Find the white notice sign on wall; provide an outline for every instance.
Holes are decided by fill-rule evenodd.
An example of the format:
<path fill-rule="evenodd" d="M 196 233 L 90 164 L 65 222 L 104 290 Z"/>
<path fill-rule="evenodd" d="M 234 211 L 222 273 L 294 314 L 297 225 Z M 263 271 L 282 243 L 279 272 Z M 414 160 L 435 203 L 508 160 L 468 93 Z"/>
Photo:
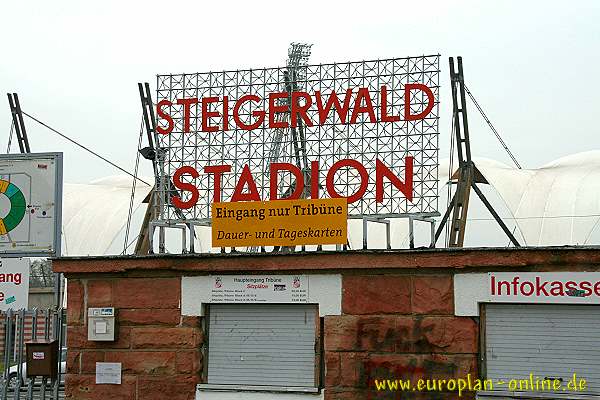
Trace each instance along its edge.
<path fill-rule="evenodd" d="M 220 275 L 218 276 L 211 276 L 212 286 L 210 300 L 211 303 L 308 303 L 309 286 L 307 277 L 302 275 Z"/>
<path fill-rule="evenodd" d="M 122 367 L 121 363 L 96 362 L 96 384 L 121 384 L 121 377 Z"/>

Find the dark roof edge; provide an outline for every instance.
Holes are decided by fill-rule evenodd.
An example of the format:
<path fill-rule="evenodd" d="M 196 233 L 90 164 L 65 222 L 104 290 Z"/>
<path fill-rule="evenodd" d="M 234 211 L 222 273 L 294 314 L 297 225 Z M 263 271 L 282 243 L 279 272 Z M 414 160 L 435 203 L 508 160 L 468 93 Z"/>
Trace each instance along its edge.
<path fill-rule="evenodd" d="M 315 251 L 293 252 L 284 253 L 280 252 L 275 253 L 271 252 L 259 253 L 238 252 L 232 253 L 202 253 L 168 254 L 128 255 L 77 256 L 69 256 L 53 257 L 52 260 L 68 261 L 95 260 L 122 260 L 145 259 L 179 259 L 186 258 L 197 259 L 208 258 L 212 259 L 217 258 L 260 257 L 303 256 L 344 254 L 376 254 L 423 255 L 444 254 L 448 255 L 465 253 L 496 252 L 507 253 L 537 251 L 600 251 L 600 246 L 580 246 L 566 245 L 564 246 L 546 246 L 510 247 L 480 247 L 458 248 L 432 248 L 398 249 L 391 250 L 381 249 L 363 249 L 339 251 Z"/>

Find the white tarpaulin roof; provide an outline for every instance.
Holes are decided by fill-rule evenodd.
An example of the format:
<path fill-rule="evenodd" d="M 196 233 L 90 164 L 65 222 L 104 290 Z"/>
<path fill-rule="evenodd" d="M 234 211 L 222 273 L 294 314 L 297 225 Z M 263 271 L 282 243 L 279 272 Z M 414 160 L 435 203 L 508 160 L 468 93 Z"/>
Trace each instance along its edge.
<path fill-rule="evenodd" d="M 526 245 L 531 246 L 592 244 L 592 234 L 596 232 L 600 219 L 600 151 L 590 151 L 564 157 L 549 163 L 537 169 L 518 169 L 490 159 L 475 159 L 476 166 L 499 194 L 512 214 Z"/>
<path fill-rule="evenodd" d="M 591 151 L 561 158 L 537 169 L 518 169 L 490 159 L 475 158 L 475 164 L 491 185 L 479 185 L 511 230 L 517 223 L 514 233 L 522 244 L 530 246 L 600 244 L 600 151 Z M 93 255 L 118 254 L 122 252 L 131 191 L 131 178 L 126 176 L 115 176 L 101 179 L 88 184 L 65 184 L 63 206 L 63 255 Z M 469 211 L 468 236 L 474 239 L 472 244 L 467 240 L 466 245 L 506 245 L 507 239 L 481 205 L 476 195 L 472 191 Z M 408 244 L 408 225 L 405 219 L 396 219 L 391 224 L 392 248 L 406 248 Z M 385 248 L 385 232 L 381 224 L 369 224 L 369 248 Z M 362 221 L 349 221 L 349 233 L 351 248 L 362 248 Z M 448 166 L 448 160 L 440 160 L 440 213 L 444 213 L 446 204 L 445 197 Z M 219 250 L 210 248 L 210 229 L 197 229 L 197 241 L 196 250 L 202 252 Z M 136 211 L 152 188 L 138 183 L 133 207 Z M 129 242 L 137 236 L 140 223 L 138 214 L 130 230 Z M 426 226 L 420 235 L 424 240 L 429 238 Z M 179 244 L 171 246 L 167 240 L 167 247 L 177 253 Z M 179 243 L 180 233 L 167 236 Z M 476 220 L 478 216 L 488 217 L 484 224 Z M 444 244 L 441 238 L 437 246 Z"/>
<path fill-rule="evenodd" d="M 63 194 L 62 235 L 62 255 L 92 255 L 119 254 L 123 247 L 123 242 L 116 243 L 118 238 L 124 239 L 123 231 L 126 225 L 130 202 L 132 178 L 127 176 L 113 176 L 100 179 L 88 184 L 64 184 Z M 136 210 L 152 188 L 138 181 L 132 209 Z M 134 239 L 138 232 L 131 230 L 130 235 L 130 240 Z"/>

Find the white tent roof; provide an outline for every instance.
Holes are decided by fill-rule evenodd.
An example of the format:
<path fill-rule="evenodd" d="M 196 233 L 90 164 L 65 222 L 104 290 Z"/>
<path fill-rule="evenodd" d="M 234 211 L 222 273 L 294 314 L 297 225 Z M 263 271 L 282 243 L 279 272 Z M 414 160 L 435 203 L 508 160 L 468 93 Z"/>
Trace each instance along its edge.
<path fill-rule="evenodd" d="M 475 164 L 488 181 L 497 191 L 510 211 L 527 246 L 591 244 L 592 235 L 598 226 L 600 219 L 600 151 L 590 151 L 564 157 L 549 163 L 537 169 L 518 169 L 490 159 L 475 159 Z"/>
<path fill-rule="evenodd" d="M 127 176 L 111 176 L 94 181 L 89 184 L 65 184 L 63 192 L 62 241 L 62 255 L 99 255 L 121 253 L 124 242 L 116 243 L 117 238 L 124 237 L 122 233 L 126 225 L 130 203 L 132 178 Z M 132 209 L 136 210 L 152 188 L 138 181 Z M 130 241 L 139 233 L 133 230 L 130 234 Z"/>
<path fill-rule="evenodd" d="M 522 244 L 530 246 L 592 244 L 600 244 L 600 151 L 590 151 L 561 158 L 537 169 L 518 169 L 490 159 L 476 158 L 475 164 L 491 185 L 480 185 L 486 195 L 511 229 L 516 225 L 515 234 Z M 63 206 L 63 255 L 91 255 L 118 254 L 123 250 L 124 232 L 128 214 L 132 182 L 129 176 L 113 176 L 94 181 L 89 184 L 65 184 Z M 469 230 L 476 243 L 465 245 L 506 245 L 507 240 L 481 205 L 473 192 L 469 212 Z M 403 219 L 391 221 L 392 248 L 408 247 L 408 223 Z M 369 248 L 385 248 L 385 228 L 379 224 L 369 224 Z M 362 221 L 349 221 L 349 238 L 352 248 L 362 248 Z M 442 160 L 439 169 L 441 177 L 439 211 L 444 213 L 448 160 Z M 198 229 L 196 249 L 202 252 L 219 250 L 210 248 L 210 229 Z M 132 209 L 137 210 L 151 188 L 138 183 Z M 142 212 L 138 212 L 130 230 L 129 241 L 133 240 L 138 233 Z M 476 220 L 479 215 L 489 218 L 483 225 Z M 422 228 L 422 239 L 428 239 L 427 226 Z M 166 237 L 179 242 L 180 233 Z M 172 250 L 177 251 L 178 245 L 172 245 Z"/>

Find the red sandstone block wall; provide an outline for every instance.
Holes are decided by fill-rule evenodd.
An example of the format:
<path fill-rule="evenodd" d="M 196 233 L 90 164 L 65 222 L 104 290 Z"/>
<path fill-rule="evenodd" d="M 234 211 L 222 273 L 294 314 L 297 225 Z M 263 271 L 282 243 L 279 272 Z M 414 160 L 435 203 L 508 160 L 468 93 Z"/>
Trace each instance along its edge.
<path fill-rule="evenodd" d="M 166 278 L 68 279 L 67 294 L 68 298 L 67 369 L 65 394 L 67 399 L 113 399 L 174 400 L 195 399 L 195 385 L 199 382 L 202 366 L 200 348 L 203 339 L 200 317 L 182 317 L 180 311 L 180 277 Z M 88 307 L 97 307 L 112 306 L 117 308 L 118 338 L 117 342 L 87 342 L 87 330 L 86 311 Z M 122 385 L 95 385 L 95 362 L 122 362 Z"/>
<path fill-rule="evenodd" d="M 464 377 L 468 374 L 477 375 L 478 325 L 472 318 L 454 316 L 452 275 L 347 275 L 343 277 L 342 315 L 324 317 L 326 382 L 326 400 L 382 399 L 457 399 L 457 393 L 417 393 L 377 392 L 373 379 L 411 379 L 416 382 L 419 378 L 440 379 Z"/>
<path fill-rule="evenodd" d="M 326 400 L 406 399 L 456 399 L 457 393 L 416 393 L 376 392 L 373 379 L 444 379 L 477 374 L 478 326 L 474 319 L 454 316 L 452 275 L 408 274 L 389 274 L 382 275 L 343 275 L 342 315 L 324 317 L 325 375 Z M 202 366 L 201 345 L 203 341 L 200 317 L 182 317 L 180 312 L 181 284 L 179 277 L 133 278 L 106 278 L 100 279 L 68 279 L 68 317 L 66 397 L 70 399 L 171 399 L 195 399 L 195 385 L 201 380 Z M 86 308 L 112 306 L 117 308 L 120 338 L 115 342 L 87 342 Z M 121 362 L 123 366 L 122 385 L 95 385 L 95 365 L 98 361 Z"/>

